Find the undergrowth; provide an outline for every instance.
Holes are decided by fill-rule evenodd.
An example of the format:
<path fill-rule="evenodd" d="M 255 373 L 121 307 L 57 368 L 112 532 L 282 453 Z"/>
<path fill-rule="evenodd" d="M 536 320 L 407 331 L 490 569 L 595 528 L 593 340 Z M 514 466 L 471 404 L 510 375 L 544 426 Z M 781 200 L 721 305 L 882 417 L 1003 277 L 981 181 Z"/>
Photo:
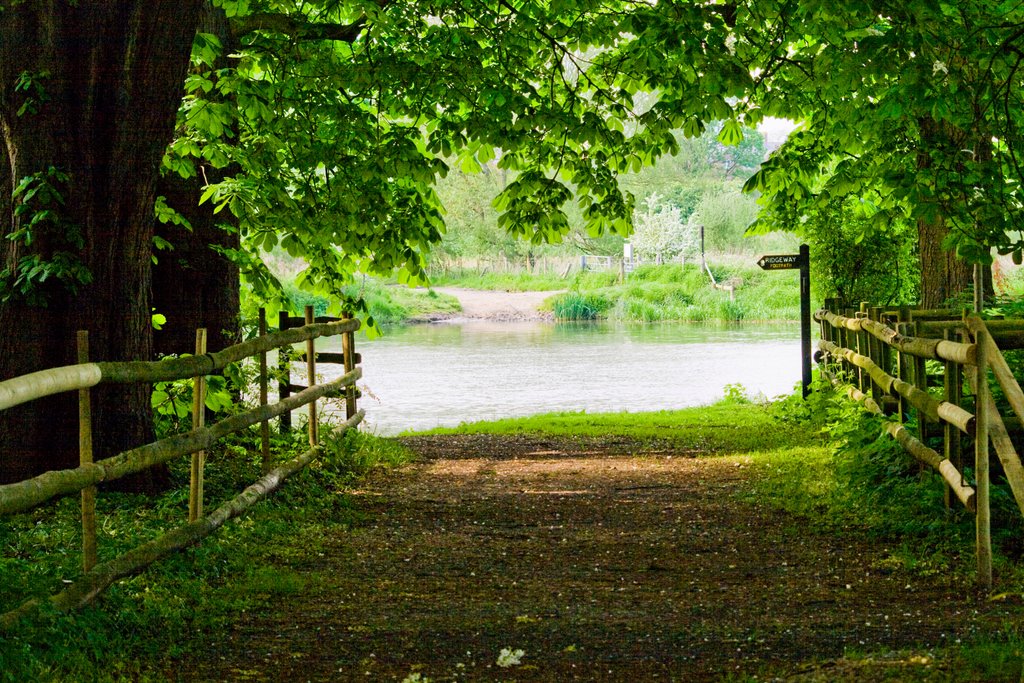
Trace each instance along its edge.
<path fill-rule="evenodd" d="M 973 580 L 974 517 L 954 497 L 948 509 L 945 503 L 944 482 L 936 471 L 920 465 L 883 431 L 881 419 L 865 413 L 858 405 L 820 385 L 806 402 L 793 396 L 773 406 L 781 420 L 802 423 L 826 436 L 830 448 L 812 458 L 794 460 L 781 457 L 765 458 L 754 496 L 769 497 L 779 506 L 845 533 L 854 531 L 868 534 L 892 547 L 887 568 L 904 568 L 920 573 L 952 572 L 960 575 L 968 583 Z M 1024 523 L 1005 482 L 996 472 L 991 490 L 993 542 L 996 554 L 997 584 L 1024 587 L 1024 574 L 1019 567 Z M 968 466 L 962 474 L 973 485 L 973 472 Z"/>
<path fill-rule="evenodd" d="M 272 600 L 300 591 L 309 579 L 281 567 L 289 556 L 316 554 L 326 537 L 356 520 L 345 489 L 371 468 L 403 463 L 409 456 L 396 442 L 350 431 L 339 437 L 326 428 L 321 435 L 325 456 L 286 482 L 283 487 L 244 516 L 230 522 L 200 544 L 157 562 L 143 573 L 115 584 L 93 605 L 71 614 L 42 613 L 23 621 L 0 639 L 0 681 L 167 680 L 154 670 L 173 671 L 174 659 L 204 638 L 216 638 L 224 625 L 236 621 L 242 612 L 263 610 Z M 44 599 L 80 574 L 78 498 L 69 496 L 25 513 L 0 519 L 0 613 L 14 608 L 30 597 Z M 188 459 L 183 457 L 170 470 L 175 488 L 156 498 L 102 491 L 98 497 L 100 563 L 184 523 L 187 517 Z M 206 510 L 210 510 L 259 478 L 258 436 L 252 432 L 237 436 L 209 455 L 206 470 Z M 274 451 L 282 460 L 306 449 L 303 432 L 295 430 L 290 437 L 275 437 Z"/>

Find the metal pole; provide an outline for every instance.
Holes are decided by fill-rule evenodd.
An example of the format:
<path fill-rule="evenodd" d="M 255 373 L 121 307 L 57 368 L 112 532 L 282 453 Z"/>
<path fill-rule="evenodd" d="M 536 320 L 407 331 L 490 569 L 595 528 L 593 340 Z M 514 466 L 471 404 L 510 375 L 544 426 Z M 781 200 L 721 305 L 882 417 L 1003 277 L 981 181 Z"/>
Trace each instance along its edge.
<path fill-rule="evenodd" d="M 801 318 L 801 343 L 802 365 L 802 394 L 805 399 L 809 396 L 812 379 L 811 370 L 811 359 L 812 355 L 811 342 L 810 283 L 809 258 L 809 245 L 801 244 L 799 250 L 800 272 L 800 290 L 801 300 L 800 304 Z"/>

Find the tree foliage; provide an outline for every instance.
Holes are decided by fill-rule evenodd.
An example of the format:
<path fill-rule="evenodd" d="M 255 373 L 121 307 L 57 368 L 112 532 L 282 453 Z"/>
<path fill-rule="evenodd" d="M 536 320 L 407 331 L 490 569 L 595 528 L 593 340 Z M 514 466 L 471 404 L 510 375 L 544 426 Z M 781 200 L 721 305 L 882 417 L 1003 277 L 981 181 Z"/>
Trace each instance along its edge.
<path fill-rule="evenodd" d="M 880 305 L 911 304 L 919 300 L 919 276 L 916 243 L 916 232 L 910 222 L 887 223 L 882 230 L 873 219 L 878 209 L 868 202 L 851 199 L 836 200 L 830 205 L 806 215 L 796 231 L 810 245 L 812 280 L 821 297 L 835 297 L 852 304 L 867 301 Z"/>
<path fill-rule="evenodd" d="M 750 180 L 746 187 L 764 192 L 767 201 L 762 226 L 795 226 L 794 217 L 823 211 L 851 196 L 866 199 L 879 208 L 872 219 L 878 227 L 899 226 L 906 217 L 922 226 L 939 225 L 948 233 L 944 244 L 969 261 L 989 262 L 991 245 L 1007 251 L 1019 247 L 1021 210 L 1022 101 L 1020 69 L 1024 52 L 1024 6 L 1017 2 L 869 1 L 853 3 L 759 2 L 750 6 L 751 30 L 739 33 L 736 51 L 753 55 L 770 40 L 787 46 L 788 52 L 766 65 L 757 97 L 769 113 L 803 121 L 801 128 Z"/>
<path fill-rule="evenodd" d="M 678 150 L 675 128 L 697 137 L 712 118 L 734 132 L 739 120 L 730 103 L 751 83 L 748 71 L 723 48 L 728 32 L 720 7 L 658 7 L 628 3 L 438 2 L 329 2 L 305 3 L 219 0 L 240 44 L 227 68 L 213 68 L 224 48 L 215 35 L 198 34 L 177 137 L 164 160 L 168 169 L 186 176 L 199 172 L 199 163 L 240 169 L 219 182 L 209 183 L 202 199 L 239 216 L 245 252 L 234 255 L 258 290 L 267 293 L 270 282 L 255 256 L 278 245 L 309 262 L 308 281 L 337 288 L 353 272 L 399 273 L 404 280 L 421 277 L 425 253 L 446 229 L 435 182 L 452 168 L 471 173 L 491 164 L 509 179 L 495 199 L 498 224 L 512 235 L 536 244 L 560 240 L 570 229 L 569 216 L 576 213 L 590 236 L 628 232 L 634 200 L 619 189 L 616 176 Z M 688 31 L 703 38 L 665 63 L 657 51 Z"/>

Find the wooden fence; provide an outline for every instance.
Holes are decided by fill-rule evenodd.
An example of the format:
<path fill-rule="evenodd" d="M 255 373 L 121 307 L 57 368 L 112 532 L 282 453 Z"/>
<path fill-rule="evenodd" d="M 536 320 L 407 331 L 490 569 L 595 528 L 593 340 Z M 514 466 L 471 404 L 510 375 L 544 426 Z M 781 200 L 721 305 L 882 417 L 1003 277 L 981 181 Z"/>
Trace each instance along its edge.
<path fill-rule="evenodd" d="M 358 425 L 364 413 L 356 407 L 355 383 L 362 375 L 354 348 L 354 333 L 361 324 L 355 319 L 313 319 L 312 309 L 307 307 L 303 325 L 267 335 L 265 315 L 261 310 L 259 337 L 214 353 L 205 353 L 205 330 L 197 331 L 197 355 L 150 362 L 88 362 L 87 333 L 78 332 L 79 364 L 40 371 L 0 382 L 0 411 L 43 397 L 69 391 L 79 391 L 80 441 L 80 467 L 68 470 L 50 471 L 30 479 L 0 486 L 0 516 L 23 512 L 57 496 L 82 492 L 83 574 L 48 600 L 52 608 L 64 611 L 84 606 L 117 580 L 133 574 L 166 555 L 194 544 L 277 489 L 284 481 L 321 455 L 316 416 L 316 400 L 339 395 L 346 397 L 345 431 Z M 96 563 L 95 486 L 186 455 L 192 455 L 188 523 L 107 562 Z M 193 429 L 93 463 L 90 388 L 102 383 L 150 383 L 191 379 L 193 383 Z M 263 476 L 235 497 L 204 516 L 203 507 L 203 453 L 219 439 L 260 423 Z M 203 424 L 205 377 L 252 356 L 258 358 L 260 373 L 260 405 L 207 426 Z M 309 450 L 273 468 L 270 459 L 268 421 L 307 405 L 309 410 Z M 298 393 L 279 397 L 277 403 L 268 403 L 267 353 L 274 349 L 289 350 L 292 345 L 304 342 L 308 386 L 289 386 Z M 344 375 L 330 382 L 316 384 L 316 338 L 342 335 L 344 353 L 325 355 L 344 364 Z M 43 606 L 35 598 L 0 616 L 0 629 L 9 628 L 23 616 Z"/>
<path fill-rule="evenodd" d="M 945 481 L 947 506 L 956 499 L 975 515 L 978 583 L 988 589 L 992 582 L 989 489 L 990 444 L 994 447 L 1018 509 L 1024 514 L 1024 468 L 1006 426 L 1024 425 L 1024 395 L 1000 349 L 1024 349 L 1024 321 L 985 321 L 974 314 L 957 314 L 949 310 L 889 309 L 861 304 L 857 310 L 842 307 L 830 299 L 815 316 L 822 328 L 817 358 L 823 374 L 871 413 L 895 418 L 885 423 L 885 430 L 919 461 L 935 469 Z M 990 370 L 1016 418 L 1003 419 L 988 387 Z M 975 487 L 965 480 L 963 474 L 966 465 L 974 466 Z M 964 436 L 973 438 L 973 460 L 964 451 Z M 903 426 L 910 416 L 916 417 L 916 434 Z M 940 450 L 931 447 L 941 441 Z"/>

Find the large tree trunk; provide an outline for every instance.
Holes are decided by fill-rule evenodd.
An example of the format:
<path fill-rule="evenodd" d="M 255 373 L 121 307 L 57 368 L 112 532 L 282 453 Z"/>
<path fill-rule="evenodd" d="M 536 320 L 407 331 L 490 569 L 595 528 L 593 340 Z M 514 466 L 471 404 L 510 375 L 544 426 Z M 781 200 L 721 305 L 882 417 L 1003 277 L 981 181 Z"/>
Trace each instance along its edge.
<path fill-rule="evenodd" d="M 957 257 L 953 250 L 943 248 L 942 244 L 947 235 L 947 229 L 944 221 L 940 217 L 932 221 L 919 219 L 917 224 L 919 244 L 921 291 L 921 305 L 926 308 L 942 308 L 950 298 L 957 297 L 971 290 L 973 282 L 973 275 L 971 266 Z"/>
<path fill-rule="evenodd" d="M 157 225 L 157 234 L 173 245 L 173 250 L 160 252 L 153 270 L 154 308 L 168 320 L 160 331 L 154 331 L 154 350 L 158 355 L 190 353 L 194 350 L 195 330 L 200 327 L 208 329 L 208 350 L 217 351 L 240 341 L 240 274 L 239 267 L 212 247 L 240 248 L 240 237 L 234 217 L 227 211 L 214 215 L 212 202 L 199 205 L 205 182 L 221 182 L 226 171 L 206 165 L 200 174 L 186 179 L 175 173 L 166 174 L 158 183 L 157 194 L 165 197 L 168 205 L 189 220 L 191 230 L 174 224 Z M 224 10 L 204 4 L 199 21 L 199 31 L 217 36 L 224 49 L 214 68 L 218 69 L 230 67 L 227 56 L 240 50 L 240 45 L 231 31 Z"/>
<path fill-rule="evenodd" d="M 172 134 L 199 6 L 197 0 L 167 0 L 69 3 L 57 0 L 10 4 L 0 16 L 0 117 L 7 168 L 0 167 L 3 194 L 10 194 L 23 178 L 54 168 L 68 178 L 50 177 L 62 200 L 30 205 L 20 216 L 0 199 L 0 232 L 6 238 L 23 227 L 43 207 L 56 210 L 56 219 L 39 228 L 31 241 L 3 239 L 0 253 L 7 272 L 0 277 L 0 379 L 73 362 L 75 329 L 89 330 L 94 360 L 150 359 L 152 353 L 150 267 L 154 194 L 160 158 Z M 63 396 L 0 413 L 0 482 L 17 480 L 45 470 L 72 466 L 78 461 L 74 396 Z M 96 389 L 93 399 L 96 457 L 103 457 L 150 439 L 149 386 L 114 387 Z M 73 291 L 55 275 L 26 294 L 9 290 L 17 275 L 19 258 L 36 255 L 49 262 L 62 251 L 86 267 L 92 280 Z"/>
<path fill-rule="evenodd" d="M 919 218 L 917 224 L 920 264 L 921 304 L 926 308 L 940 308 L 947 304 L 949 299 L 958 297 L 971 290 L 973 279 L 973 270 L 971 266 L 958 258 L 954 250 L 943 248 L 943 242 L 949 233 L 941 210 L 932 218 Z M 917 156 L 917 166 L 920 171 L 932 168 L 933 163 L 930 152 L 934 150 L 947 150 L 947 156 L 951 157 L 966 144 L 966 136 L 964 132 L 948 124 L 926 117 L 919 120 L 922 147 Z"/>

